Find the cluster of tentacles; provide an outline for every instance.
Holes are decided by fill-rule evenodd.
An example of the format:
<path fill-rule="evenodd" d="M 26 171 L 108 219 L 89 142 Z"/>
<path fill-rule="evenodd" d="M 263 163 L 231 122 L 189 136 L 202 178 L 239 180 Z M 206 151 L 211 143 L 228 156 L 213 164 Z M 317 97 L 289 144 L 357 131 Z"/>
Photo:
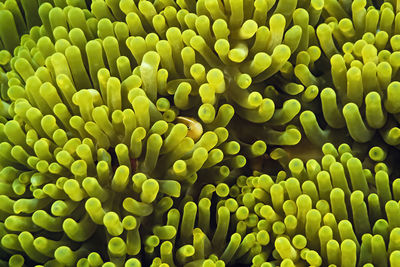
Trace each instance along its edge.
<path fill-rule="evenodd" d="M 248 266 L 258 267 L 333 266 L 343 267 L 400 266 L 400 183 L 398 163 L 400 156 L 400 7 L 399 1 L 293 0 L 0 0 L 0 266 L 159 267 L 199 267 Z"/>

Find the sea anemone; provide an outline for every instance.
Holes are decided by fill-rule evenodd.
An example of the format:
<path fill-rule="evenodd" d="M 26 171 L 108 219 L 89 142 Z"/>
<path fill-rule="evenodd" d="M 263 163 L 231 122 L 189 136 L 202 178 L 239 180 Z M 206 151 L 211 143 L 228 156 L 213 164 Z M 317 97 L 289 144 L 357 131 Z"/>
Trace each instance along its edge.
<path fill-rule="evenodd" d="M 400 182 L 397 168 L 399 137 L 398 131 L 400 86 L 397 75 L 399 55 L 397 3 L 385 2 L 318 0 L 305 1 L 285 0 L 154 0 L 93 0 L 88 4 L 81 0 L 50 0 L 46 1 L 0 0 L 0 92 L 0 258 L 5 266 L 186 266 L 341 266 L 400 265 Z"/>

